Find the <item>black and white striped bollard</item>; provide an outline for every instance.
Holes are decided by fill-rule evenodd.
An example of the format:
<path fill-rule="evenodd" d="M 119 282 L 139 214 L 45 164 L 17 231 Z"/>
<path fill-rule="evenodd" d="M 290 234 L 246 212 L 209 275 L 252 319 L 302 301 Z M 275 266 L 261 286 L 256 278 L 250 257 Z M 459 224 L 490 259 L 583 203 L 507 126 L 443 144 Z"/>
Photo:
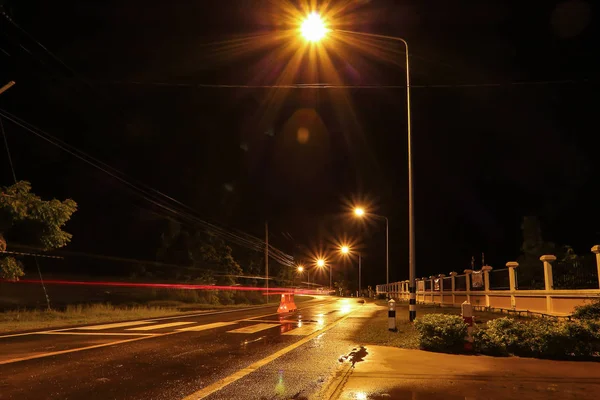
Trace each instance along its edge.
<path fill-rule="evenodd" d="M 392 299 L 390 299 L 388 303 L 388 327 L 389 331 L 393 331 L 395 332 L 397 330 L 396 325 L 396 302 Z"/>

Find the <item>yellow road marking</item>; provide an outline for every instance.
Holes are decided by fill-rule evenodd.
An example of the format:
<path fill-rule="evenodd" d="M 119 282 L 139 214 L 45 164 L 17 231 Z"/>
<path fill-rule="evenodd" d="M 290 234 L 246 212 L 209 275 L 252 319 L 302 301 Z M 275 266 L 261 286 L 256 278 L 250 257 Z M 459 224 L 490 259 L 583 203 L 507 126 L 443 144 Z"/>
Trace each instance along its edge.
<path fill-rule="evenodd" d="M 238 323 L 236 322 L 218 322 L 216 323 L 212 323 L 201 325 L 195 326 L 178 329 L 176 330 L 180 332 L 189 331 L 200 331 L 212 329 L 221 327 L 225 326 L 234 325 Z"/>
<path fill-rule="evenodd" d="M 73 329 L 84 330 L 101 330 L 117 328 L 131 326 L 146 324 L 148 324 L 153 323 L 150 321 L 128 321 L 130 322 L 114 323 L 91 326 L 86 326 L 73 328 Z"/>
<path fill-rule="evenodd" d="M 92 336 L 153 336 L 156 334 L 146 333 L 128 333 L 112 332 L 114 333 L 106 332 L 67 332 L 59 331 L 61 332 L 53 331 L 49 331 L 47 332 L 41 332 L 38 334 L 51 335 L 74 335 L 83 336 L 87 335 Z"/>
<path fill-rule="evenodd" d="M 303 325 L 303 326 L 293 329 L 290 331 L 283 333 L 283 335 L 294 335 L 303 336 L 308 335 L 320 329 L 320 325 Z"/>
<path fill-rule="evenodd" d="M 279 327 L 281 325 L 279 324 L 272 324 L 261 323 L 253 325 L 252 325 L 229 331 L 226 333 L 234 333 L 249 334 L 258 332 L 275 327 Z"/>
<path fill-rule="evenodd" d="M 170 323 L 155 325 L 132 328 L 126 329 L 129 331 L 144 331 L 161 329 L 171 327 L 185 325 L 193 324 L 197 322 L 172 322 L 174 323 Z"/>
<path fill-rule="evenodd" d="M 271 362 L 306 343 L 321 334 L 329 330 L 349 317 L 354 310 L 348 313 L 348 314 L 336 321 L 328 325 L 321 330 L 303 338 L 291 345 L 278 351 L 273 354 L 242 369 L 229 376 L 222 379 L 184 398 L 183 400 L 197 400 L 202 399 L 222 389 L 228 385 L 254 372 L 265 365 Z"/>

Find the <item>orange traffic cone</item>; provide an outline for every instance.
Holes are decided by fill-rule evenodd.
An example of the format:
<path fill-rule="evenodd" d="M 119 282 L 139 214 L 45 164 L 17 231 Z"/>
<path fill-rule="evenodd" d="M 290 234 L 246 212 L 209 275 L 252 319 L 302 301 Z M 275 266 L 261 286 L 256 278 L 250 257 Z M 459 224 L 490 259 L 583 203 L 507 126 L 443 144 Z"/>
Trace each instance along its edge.
<path fill-rule="evenodd" d="M 297 308 L 294 301 L 293 294 L 282 294 L 281 296 L 281 300 L 280 305 L 278 309 L 278 313 L 282 313 L 295 311 L 298 309 Z"/>

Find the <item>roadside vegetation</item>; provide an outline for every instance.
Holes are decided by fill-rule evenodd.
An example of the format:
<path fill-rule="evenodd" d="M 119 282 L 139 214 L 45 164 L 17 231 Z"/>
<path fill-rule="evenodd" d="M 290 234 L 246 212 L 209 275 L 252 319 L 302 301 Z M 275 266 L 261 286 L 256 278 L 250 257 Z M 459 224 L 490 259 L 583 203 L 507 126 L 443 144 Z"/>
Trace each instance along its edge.
<path fill-rule="evenodd" d="M 473 335 L 473 352 L 494 356 L 515 356 L 557 359 L 583 359 L 587 360 L 600 358 L 600 299 L 586 305 L 577 307 L 571 319 L 543 318 L 513 318 L 491 313 L 480 313 L 475 315 L 476 324 Z M 411 324 L 403 314 L 407 306 L 403 305 L 397 308 L 398 322 L 398 332 L 387 331 L 387 316 L 385 311 L 379 314 L 365 325 L 359 335 L 360 344 L 375 344 L 442 352 L 455 353 L 463 353 L 467 326 L 460 316 L 460 310 L 456 308 L 436 308 L 424 306 L 419 307 L 415 324 Z"/>
<path fill-rule="evenodd" d="M 19 310 L 0 313 L 0 332 L 5 333 L 38 329 L 44 329 L 67 326 L 109 322 L 114 322 L 139 319 L 162 317 L 162 316 L 184 314 L 175 307 L 141 306 L 119 307 L 108 304 L 91 304 L 89 305 L 76 305 L 68 306 L 63 310 L 27 310 L 23 311 Z"/>
<path fill-rule="evenodd" d="M 388 330 L 388 323 L 387 310 L 382 309 L 372 318 L 368 320 L 357 333 L 356 340 L 361 344 L 371 344 L 396 347 L 410 349 L 420 349 L 419 332 L 415 329 L 415 325 L 409 322 L 408 315 L 408 304 L 404 303 L 397 303 L 396 311 L 397 321 L 397 332 L 392 332 Z M 431 305 L 417 305 L 417 314 L 418 318 L 431 314 L 451 315 L 460 316 L 460 309 L 452 307 L 442 307 Z M 475 311 L 476 321 L 484 322 L 501 316 L 499 314 L 488 312 L 479 312 Z M 387 302 L 381 299 L 374 302 L 381 306 L 387 306 Z"/>

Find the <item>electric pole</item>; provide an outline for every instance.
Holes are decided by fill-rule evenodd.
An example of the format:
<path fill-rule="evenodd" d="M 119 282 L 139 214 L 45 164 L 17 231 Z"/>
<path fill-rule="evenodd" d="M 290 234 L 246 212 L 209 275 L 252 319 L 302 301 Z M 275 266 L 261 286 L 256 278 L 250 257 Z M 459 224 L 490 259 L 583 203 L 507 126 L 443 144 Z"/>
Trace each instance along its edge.
<path fill-rule="evenodd" d="M 265 261 L 266 285 L 266 301 L 268 304 L 269 300 L 269 246 L 268 225 L 268 221 L 265 221 L 265 255 L 264 253 Z"/>

